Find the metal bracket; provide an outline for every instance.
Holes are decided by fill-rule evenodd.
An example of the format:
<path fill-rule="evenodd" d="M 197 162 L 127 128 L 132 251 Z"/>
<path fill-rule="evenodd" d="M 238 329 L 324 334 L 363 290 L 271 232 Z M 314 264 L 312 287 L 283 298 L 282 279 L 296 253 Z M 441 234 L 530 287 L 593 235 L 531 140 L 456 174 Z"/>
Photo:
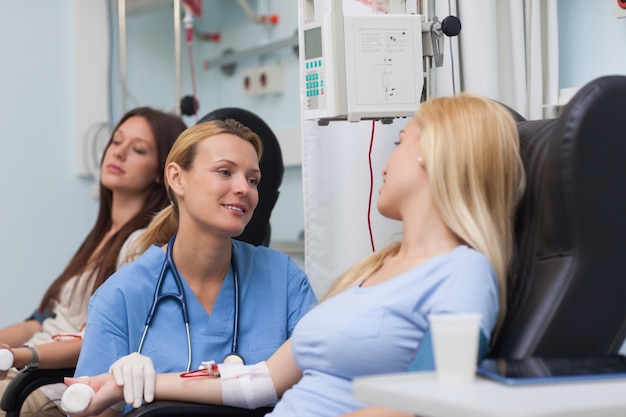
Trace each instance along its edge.
<path fill-rule="evenodd" d="M 436 16 L 435 16 L 430 26 L 430 32 L 434 62 L 436 67 L 440 67 L 443 66 L 444 55 L 443 52 L 443 33 L 441 29 L 441 24 Z"/>

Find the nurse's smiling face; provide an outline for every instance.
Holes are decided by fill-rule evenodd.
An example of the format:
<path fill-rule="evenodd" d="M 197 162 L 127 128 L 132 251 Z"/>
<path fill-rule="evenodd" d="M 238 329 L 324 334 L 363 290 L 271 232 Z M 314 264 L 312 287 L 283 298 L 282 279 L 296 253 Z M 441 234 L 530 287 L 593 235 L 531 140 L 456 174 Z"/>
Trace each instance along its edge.
<path fill-rule="evenodd" d="M 189 222 L 203 229 L 209 230 L 232 237 L 241 234 L 250 220 L 259 200 L 257 187 L 261 177 L 257 152 L 252 144 L 233 134 L 227 133 L 219 133 L 196 144 L 195 156 L 189 171 L 180 171 L 180 193 L 178 197 L 181 224 Z"/>

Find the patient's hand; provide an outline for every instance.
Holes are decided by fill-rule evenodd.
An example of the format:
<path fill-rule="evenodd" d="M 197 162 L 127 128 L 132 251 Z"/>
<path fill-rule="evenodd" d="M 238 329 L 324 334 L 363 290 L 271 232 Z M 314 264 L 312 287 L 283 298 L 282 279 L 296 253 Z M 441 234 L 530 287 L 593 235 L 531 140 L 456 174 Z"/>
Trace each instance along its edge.
<path fill-rule="evenodd" d="M 123 400 L 123 393 L 122 388 L 116 384 L 112 374 L 106 373 L 94 377 L 80 378 L 65 378 L 66 385 L 72 385 L 78 383 L 88 384 L 95 391 L 95 395 L 92 397 L 88 407 L 83 412 L 72 414 L 68 414 L 72 417 L 77 417 L 97 415 Z"/>

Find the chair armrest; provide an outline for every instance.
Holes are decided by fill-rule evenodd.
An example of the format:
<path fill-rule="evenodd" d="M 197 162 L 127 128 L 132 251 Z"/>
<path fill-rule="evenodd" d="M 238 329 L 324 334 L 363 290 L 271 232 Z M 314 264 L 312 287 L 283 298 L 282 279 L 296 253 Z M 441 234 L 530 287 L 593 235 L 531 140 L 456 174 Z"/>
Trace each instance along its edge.
<path fill-rule="evenodd" d="M 154 401 L 154 402 L 142 405 L 142 406 L 127 413 L 124 417 L 157 417 L 177 415 L 183 415 L 189 417 L 204 417 L 208 416 L 215 417 L 261 417 L 270 412 L 273 407 L 263 407 L 256 409 L 248 409 L 235 407 L 216 405 L 212 405 L 188 402 L 170 401 Z"/>
<path fill-rule="evenodd" d="M 74 368 L 60 368 L 58 369 L 28 369 L 20 373 L 8 384 L 0 402 L 0 408 L 6 412 L 6 417 L 14 417 L 19 416 L 22 405 L 26 399 L 33 391 L 42 386 L 54 383 L 62 383 L 65 377 L 74 375 Z"/>

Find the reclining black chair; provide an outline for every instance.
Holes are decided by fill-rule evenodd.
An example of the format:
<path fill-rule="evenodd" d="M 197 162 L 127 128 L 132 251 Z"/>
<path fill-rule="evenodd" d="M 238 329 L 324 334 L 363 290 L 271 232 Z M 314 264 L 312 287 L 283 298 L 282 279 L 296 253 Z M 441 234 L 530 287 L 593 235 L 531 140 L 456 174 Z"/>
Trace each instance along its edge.
<path fill-rule="evenodd" d="M 494 341 L 489 356 L 513 359 L 529 357 L 570 357 L 614 354 L 618 352 L 626 335 L 626 257 L 624 241 L 626 234 L 626 162 L 626 119 L 622 113 L 626 103 L 626 76 L 605 76 L 597 79 L 584 86 L 571 100 L 557 119 L 518 122 L 521 139 L 522 155 L 527 172 L 527 189 L 518 210 L 516 225 L 517 250 L 509 285 L 509 307 L 503 327 Z"/>
<path fill-rule="evenodd" d="M 260 165 L 262 179 L 258 186 L 259 196 L 259 202 L 252 218 L 242 234 L 234 239 L 257 245 L 269 246 L 271 234 L 270 216 L 279 195 L 279 190 L 284 173 L 282 154 L 278 140 L 268 125 L 257 115 L 247 110 L 233 107 L 218 109 L 205 115 L 198 123 L 219 119 L 233 119 L 238 121 L 251 129 L 260 137 L 263 143 L 264 150 Z M 63 377 L 74 375 L 74 368 L 65 368 L 61 369 L 30 369 L 17 375 L 8 386 L 0 402 L 0 408 L 6 412 L 6 417 L 14 417 L 19 416 L 22 405 L 28 396 L 35 390 L 44 385 L 63 382 Z M 157 402 L 141 407 L 142 412 L 152 410 L 155 416 L 176 414 L 180 412 L 192 417 L 199 408 L 198 415 L 255 417 L 264 415 L 269 409 L 250 410 L 240 409 L 233 407 L 211 406 L 189 403 L 165 402 Z"/>

